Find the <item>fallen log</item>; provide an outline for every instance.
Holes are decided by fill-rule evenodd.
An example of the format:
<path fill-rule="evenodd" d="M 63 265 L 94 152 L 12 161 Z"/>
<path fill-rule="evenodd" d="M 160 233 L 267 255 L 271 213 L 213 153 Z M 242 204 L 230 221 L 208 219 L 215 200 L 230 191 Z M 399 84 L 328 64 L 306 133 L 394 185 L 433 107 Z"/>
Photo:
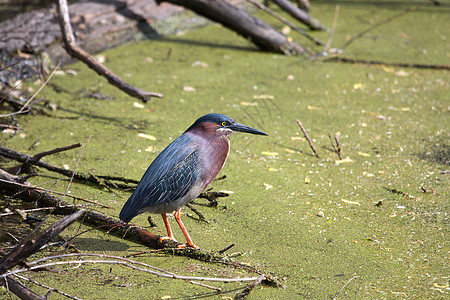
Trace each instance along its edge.
<path fill-rule="evenodd" d="M 167 2 L 185 7 L 213 21 L 217 22 L 230 29 L 236 32 L 256 45 L 261 49 L 268 51 L 277 52 L 291 55 L 306 54 L 306 49 L 296 43 L 289 40 L 286 36 L 279 32 L 263 21 L 249 14 L 242 9 L 222 0 L 156 0 L 157 3 Z"/>
<path fill-rule="evenodd" d="M 137 242 L 152 248 L 172 248 L 179 243 L 169 240 L 159 241 L 159 236 L 148 231 L 128 224 L 119 220 L 107 216 L 99 212 L 89 210 L 84 213 L 82 220 L 83 223 L 93 226 L 120 237 Z M 3 190 L 5 194 L 12 195 L 17 198 L 21 199 L 28 202 L 33 202 L 40 207 L 56 207 L 54 212 L 58 214 L 67 215 L 75 213 L 85 207 L 81 205 L 70 205 L 53 195 L 36 189 L 28 182 L 22 184 L 23 180 L 20 177 L 14 176 L 0 169 L 0 190 Z"/>

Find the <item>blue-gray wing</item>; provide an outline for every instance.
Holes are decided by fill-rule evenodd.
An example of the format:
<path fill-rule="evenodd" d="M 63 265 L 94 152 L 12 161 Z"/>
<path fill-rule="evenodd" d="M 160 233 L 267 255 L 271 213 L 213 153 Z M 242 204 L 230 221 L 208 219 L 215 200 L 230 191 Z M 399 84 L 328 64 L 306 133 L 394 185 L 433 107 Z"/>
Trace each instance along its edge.
<path fill-rule="evenodd" d="M 146 171 L 137 187 L 122 209 L 119 216 L 121 220 L 128 222 L 137 215 L 145 211 L 145 207 L 151 207 L 166 202 L 176 200 L 186 195 L 197 181 L 199 174 L 199 159 L 198 152 L 193 144 L 190 135 L 183 134 L 173 142 L 159 154 Z"/>

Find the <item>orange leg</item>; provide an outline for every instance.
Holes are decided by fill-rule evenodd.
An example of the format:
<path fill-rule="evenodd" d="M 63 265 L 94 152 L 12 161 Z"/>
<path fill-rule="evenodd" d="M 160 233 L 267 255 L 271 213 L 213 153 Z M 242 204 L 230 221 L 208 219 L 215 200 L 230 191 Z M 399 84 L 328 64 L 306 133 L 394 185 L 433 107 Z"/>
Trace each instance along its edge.
<path fill-rule="evenodd" d="M 175 239 L 169 223 L 167 217 L 165 213 L 161 215 L 163 219 L 165 227 L 166 227 L 167 232 L 168 236 L 166 237 L 160 237 L 159 241 L 161 242 L 168 239 L 176 241 Z"/>
<path fill-rule="evenodd" d="M 192 247 L 196 249 L 199 249 L 199 247 L 194 244 L 187 230 L 181 220 L 180 213 L 181 208 L 175 212 L 174 216 L 185 237 L 187 242 L 187 243 L 182 245 L 178 245 L 178 248 L 183 248 L 187 246 Z"/>

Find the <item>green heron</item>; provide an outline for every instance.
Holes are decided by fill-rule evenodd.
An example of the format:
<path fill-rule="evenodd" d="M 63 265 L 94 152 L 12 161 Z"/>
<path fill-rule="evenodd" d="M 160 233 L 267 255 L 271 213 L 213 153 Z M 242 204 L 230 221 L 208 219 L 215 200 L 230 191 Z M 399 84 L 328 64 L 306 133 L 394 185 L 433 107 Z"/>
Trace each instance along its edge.
<path fill-rule="evenodd" d="M 234 132 L 243 132 L 260 135 L 267 135 L 266 133 L 238 123 L 229 117 L 221 114 L 214 114 L 204 115 L 198 119 L 180 136 L 176 139 L 160 153 L 148 168 L 137 187 L 122 209 L 119 216 L 121 220 L 128 223 L 137 215 L 146 212 L 161 214 L 167 231 L 168 237 L 160 237 L 160 241 L 167 239 L 175 240 L 166 214 L 175 211 L 174 216 L 186 239 L 186 244 L 178 245 L 179 249 L 187 246 L 198 248 L 193 242 L 180 218 L 180 211 L 183 206 L 196 198 L 212 181 L 223 167 L 229 154 L 230 144 L 229 135 Z"/>

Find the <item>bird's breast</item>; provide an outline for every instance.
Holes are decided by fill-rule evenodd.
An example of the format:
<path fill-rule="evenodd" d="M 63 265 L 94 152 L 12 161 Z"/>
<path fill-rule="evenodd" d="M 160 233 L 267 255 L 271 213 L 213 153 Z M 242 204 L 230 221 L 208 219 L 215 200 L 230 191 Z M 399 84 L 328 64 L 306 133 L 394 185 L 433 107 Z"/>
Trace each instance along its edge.
<path fill-rule="evenodd" d="M 230 140 L 226 137 L 222 136 L 206 141 L 205 147 L 199 147 L 200 151 L 201 164 L 203 179 L 205 185 L 204 188 L 206 188 L 214 179 L 223 167 L 226 161 L 229 154 L 230 146 Z"/>

